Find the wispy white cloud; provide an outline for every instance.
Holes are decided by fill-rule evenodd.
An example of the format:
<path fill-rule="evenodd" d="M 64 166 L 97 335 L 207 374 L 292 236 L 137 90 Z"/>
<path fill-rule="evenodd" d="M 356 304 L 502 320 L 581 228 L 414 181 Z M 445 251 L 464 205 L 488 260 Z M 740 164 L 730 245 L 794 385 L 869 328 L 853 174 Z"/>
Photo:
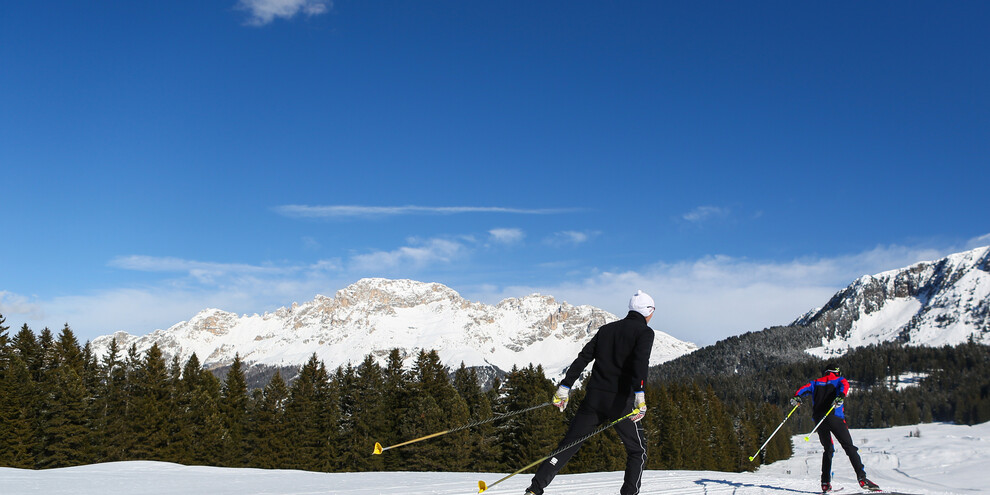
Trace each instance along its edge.
<path fill-rule="evenodd" d="M 728 216 L 731 210 L 727 208 L 712 206 L 700 206 L 682 215 L 682 219 L 692 223 L 696 223 L 715 218 L 723 218 Z"/>
<path fill-rule="evenodd" d="M 314 238 L 310 236 L 304 236 L 302 239 L 303 246 L 305 250 L 313 251 L 318 250 L 322 245 Z"/>
<path fill-rule="evenodd" d="M 22 315 L 34 319 L 39 319 L 44 318 L 44 311 L 41 305 L 24 296 L 7 291 L 0 291 L 0 315 Z"/>
<path fill-rule="evenodd" d="M 208 262 L 204 262 L 171 257 L 158 257 L 142 255 L 117 256 L 107 264 L 112 267 L 129 270 L 153 272 L 187 272 L 191 273 L 200 272 L 223 273 L 279 273 L 291 268 L 244 264 Z"/>
<path fill-rule="evenodd" d="M 948 254 L 990 244 L 990 233 L 952 246 L 924 246 L 882 245 L 866 251 L 837 256 L 813 256 L 785 261 L 752 259 L 714 255 L 671 263 L 665 261 L 626 271 L 569 271 L 569 280 L 541 285 L 512 285 L 497 287 L 482 279 L 474 288 L 464 287 L 466 276 L 457 288 L 465 297 L 490 303 L 539 291 L 574 304 L 590 304 L 624 316 L 628 297 L 638 288 L 653 295 L 659 308 L 652 325 L 681 339 L 706 344 L 748 331 L 788 323 L 804 313 L 826 303 L 835 292 L 862 276 L 940 258 Z M 329 295 L 364 276 L 424 277 L 454 286 L 459 284 L 435 274 L 453 266 L 468 265 L 478 243 L 467 236 L 448 239 L 411 239 L 396 249 L 357 254 L 349 258 L 281 265 L 202 262 L 171 257 L 121 256 L 109 262 L 114 268 L 164 274 L 163 278 L 138 287 L 116 288 L 45 299 L 0 290 L 0 311 L 7 319 L 6 325 L 16 327 L 26 323 L 37 331 L 46 326 L 56 331 L 68 322 L 83 340 L 120 330 L 143 334 L 159 328 L 166 328 L 210 307 L 238 313 L 258 313 L 310 300 L 317 294 Z"/>
<path fill-rule="evenodd" d="M 426 240 L 412 239 L 409 246 L 403 246 L 391 251 L 377 251 L 365 254 L 354 255 L 350 260 L 348 270 L 366 273 L 385 274 L 391 271 L 400 269 L 409 270 L 421 270 L 431 265 L 446 264 L 467 255 L 469 249 L 465 244 L 452 240 L 435 238 Z"/>
<path fill-rule="evenodd" d="M 629 296 L 639 288 L 651 294 L 657 302 L 657 314 L 651 325 L 681 339 L 706 345 L 727 337 L 776 325 L 788 324 L 799 316 L 826 303 L 834 293 L 862 276 L 911 265 L 920 261 L 937 259 L 957 250 L 953 248 L 932 249 L 893 245 L 879 247 L 859 253 L 833 257 L 812 257 L 787 261 L 759 260 L 716 255 L 673 263 L 660 262 L 635 270 L 616 272 L 597 272 L 557 284 L 540 286 L 509 286 L 493 291 L 491 286 L 465 292 L 466 296 L 492 303 L 502 299 L 537 292 L 551 295 L 574 304 L 588 304 L 601 307 L 621 317 L 625 314 Z"/>
<path fill-rule="evenodd" d="M 403 206 L 373 206 L 351 205 L 284 205 L 273 208 L 276 212 L 287 217 L 298 218 L 368 218 L 409 215 L 446 215 L 472 213 L 498 213 L 509 214 L 542 215 L 556 214 L 573 212 L 579 210 L 566 208 L 548 209 L 526 209 L 522 208 L 458 206 L 438 207 L 409 205 Z"/>
<path fill-rule="evenodd" d="M 990 233 L 974 238 L 970 240 L 966 243 L 966 249 L 973 249 L 990 245 Z"/>
<path fill-rule="evenodd" d="M 497 228 L 489 230 L 489 233 L 493 242 L 500 244 L 515 244 L 520 242 L 525 238 L 525 234 L 521 229 L 515 228 Z"/>
<path fill-rule="evenodd" d="M 165 274 L 164 278 L 138 286 L 106 289 L 44 299 L 9 293 L 0 293 L 0 313 L 18 325 L 26 323 L 36 331 L 46 327 L 57 330 L 68 322 L 82 340 L 90 340 L 97 336 L 119 331 L 142 334 L 158 329 L 162 329 L 189 318 L 205 308 L 216 308 L 237 313 L 259 313 L 310 300 L 317 294 L 332 295 L 336 290 L 354 281 L 341 273 L 342 263 L 339 259 L 327 259 L 308 264 L 274 266 L 204 262 L 165 257 L 139 256 L 122 256 L 111 261 L 110 266 L 121 269 Z"/>
<path fill-rule="evenodd" d="M 545 243 L 553 246 L 574 245 L 584 244 L 601 233 L 597 231 L 561 231 L 553 234 L 544 240 Z"/>
<path fill-rule="evenodd" d="M 277 18 L 288 19 L 300 14 L 308 17 L 328 13 L 333 5 L 331 0 L 239 0 L 235 8 L 249 12 L 250 18 L 246 21 L 246 25 L 259 26 L 267 25 Z"/>
<path fill-rule="evenodd" d="M 108 266 L 125 270 L 179 274 L 184 274 L 190 278 L 186 280 L 179 279 L 173 280 L 173 285 L 187 285 L 191 282 L 207 286 L 230 286 L 238 284 L 251 284 L 255 281 L 268 281 L 280 278 L 305 277 L 317 272 L 340 271 L 341 264 L 339 260 L 320 260 L 313 264 L 261 265 L 230 263 L 206 262 L 169 257 L 159 257 L 140 255 L 130 255 L 115 258 L 110 261 Z"/>

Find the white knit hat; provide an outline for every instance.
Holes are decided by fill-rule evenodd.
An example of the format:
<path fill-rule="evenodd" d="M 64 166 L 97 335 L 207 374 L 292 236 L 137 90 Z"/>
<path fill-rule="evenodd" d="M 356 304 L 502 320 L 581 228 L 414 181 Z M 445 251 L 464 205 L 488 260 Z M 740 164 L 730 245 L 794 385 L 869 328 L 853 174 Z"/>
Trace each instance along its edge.
<path fill-rule="evenodd" d="M 645 317 L 649 316 L 655 311 L 655 304 L 652 297 L 640 290 L 638 290 L 631 298 L 629 302 L 629 309 L 640 313 Z"/>

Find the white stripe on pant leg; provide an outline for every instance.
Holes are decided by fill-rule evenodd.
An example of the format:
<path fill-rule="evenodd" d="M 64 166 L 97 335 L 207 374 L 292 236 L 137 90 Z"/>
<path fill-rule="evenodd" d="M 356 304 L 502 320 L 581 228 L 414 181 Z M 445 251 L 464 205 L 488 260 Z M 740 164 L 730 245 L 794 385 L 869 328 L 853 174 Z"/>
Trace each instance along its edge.
<path fill-rule="evenodd" d="M 642 463 L 639 478 L 637 482 L 636 489 L 636 495 L 640 492 L 642 476 L 645 469 L 646 452 L 646 448 L 643 442 L 643 438 L 645 434 L 645 430 L 640 428 L 640 423 L 638 422 L 634 424 L 636 424 L 636 435 L 643 453 L 642 456 Z M 640 431 L 644 431 L 643 435 L 640 435 Z"/>

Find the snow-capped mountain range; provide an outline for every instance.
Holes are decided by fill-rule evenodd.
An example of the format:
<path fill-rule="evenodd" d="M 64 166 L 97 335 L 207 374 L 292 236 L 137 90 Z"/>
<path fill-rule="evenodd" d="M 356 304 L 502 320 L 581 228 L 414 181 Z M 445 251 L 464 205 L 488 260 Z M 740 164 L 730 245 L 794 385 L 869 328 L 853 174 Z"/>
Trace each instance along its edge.
<path fill-rule="evenodd" d="M 437 349 L 443 363 L 452 368 L 463 364 L 506 371 L 515 366 L 542 365 L 549 376 L 560 376 L 598 327 L 619 317 L 592 306 L 574 306 L 542 294 L 506 299 L 495 305 L 468 301 L 450 288 L 438 283 L 365 278 L 337 292 L 333 298 L 318 295 L 314 300 L 261 315 L 239 315 L 215 309 L 205 309 L 191 319 L 141 337 L 122 332 L 96 338 L 92 344 L 97 355 L 103 355 L 113 338 L 123 350 L 134 344 L 141 353 L 157 343 L 167 357 L 178 356 L 183 362 L 194 352 L 207 367 L 222 367 L 232 362 L 237 352 L 245 363 L 275 366 L 299 366 L 315 354 L 330 368 L 361 361 L 368 353 L 382 360 L 391 349 L 398 348 L 408 364 L 422 350 Z M 934 346 L 959 344 L 970 340 L 990 344 L 990 247 L 983 247 L 932 261 L 921 262 L 905 268 L 862 277 L 835 294 L 827 304 L 800 317 L 791 325 L 810 327 L 821 337 L 821 345 L 806 351 L 821 357 L 843 354 L 851 348 L 888 341 Z M 650 365 L 660 364 L 696 350 L 696 346 L 657 330 Z"/>
<path fill-rule="evenodd" d="M 494 306 L 466 300 L 453 290 L 439 283 L 371 278 L 361 280 L 337 292 L 333 298 L 318 295 L 314 300 L 261 315 L 238 315 L 216 309 L 205 309 L 189 320 L 141 337 L 122 332 L 96 338 L 91 344 L 96 355 L 104 355 L 113 338 L 124 351 L 134 344 L 141 353 L 157 343 L 167 357 L 178 356 L 182 362 L 194 353 L 206 367 L 219 367 L 232 363 L 236 352 L 249 365 L 291 366 L 304 364 L 314 353 L 331 369 L 350 363 L 357 364 L 370 353 L 382 361 L 392 349 L 398 348 L 408 363 L 422 350 L 436 349 L 442 362 L 453 369 L 461 364 L 510 370 L 513 366 L 542 365 L 548 376 L 559 375 L 573 360 L 579 351 L 601 325 L 618 319 L 615 315 L 591 306 L 575 306 L 538 294 L 504 300 Z M 695 350 L 695 344 L 682 341 L 657 330 L 651 361 L 655 365 Z"/>
<path fill-rule="evenodd" d="M 793 325 L 809 326 L 822 332 L 822 345 L 807 352 L 822 357 L 841 354 L 852 348 L 882 342 L 898 341 L 911 345 L 939 346 L 960 344 L 972 339 L 976 342 L 990 344 L 990 247 L 982 247 L 933 261 L 920 262 L 905 268 L 862 277 L 834 295 L 825 306 L 798 319 Z"/>

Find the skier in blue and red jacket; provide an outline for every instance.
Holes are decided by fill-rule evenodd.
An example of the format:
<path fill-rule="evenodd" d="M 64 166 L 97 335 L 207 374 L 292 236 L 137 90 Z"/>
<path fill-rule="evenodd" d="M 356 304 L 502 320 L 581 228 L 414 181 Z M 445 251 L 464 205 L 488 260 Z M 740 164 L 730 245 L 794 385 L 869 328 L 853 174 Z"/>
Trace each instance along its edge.
<path fill-rule="evenodd" d="M 816 423 L 821 422 L 817 431 L 824 450 L 822 461 L 821 489 L 823 493 L 831 492 L 831 465 L 835 449 L 832 436 L 836 438 L 849 458 L 861 487 L 874 491 L 879 490 L 878 486 L 867 478 L 858 450 L 854 445 L 847 425 L 845 421 L 844 400 L 850 389 L 848 381 L 840 375 L 840 369 L 837 364 L 828 363 L 825 368 L 823 376 L 804 385 L 797 390 L 791 400 L 791 404 L 796 406 L 802 403 L 802 395 L 811 393 L 812 402 L 812 416 Z"/>

